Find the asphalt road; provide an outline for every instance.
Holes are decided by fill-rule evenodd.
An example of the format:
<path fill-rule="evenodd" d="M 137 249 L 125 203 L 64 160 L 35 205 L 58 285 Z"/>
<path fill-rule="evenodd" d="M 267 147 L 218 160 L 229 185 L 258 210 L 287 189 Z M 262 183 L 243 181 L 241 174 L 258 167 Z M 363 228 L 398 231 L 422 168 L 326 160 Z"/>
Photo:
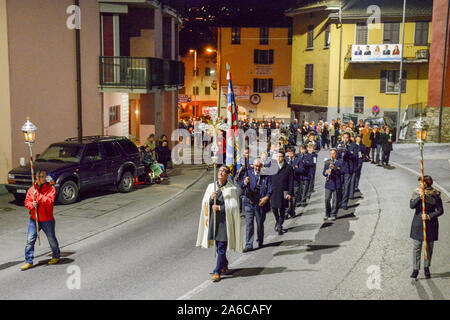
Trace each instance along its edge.
<path fill-rule="evenodd" d="M 444 199 L 446 212 L 440 220 L 441 225 L 440 240 L 436 245 L 432 266 L 432 280 L 425 280 L 422 273 L 418 282 L 410 282 L 412 243 L 408 235 L 413 212 L 409 208 L 409 198 L 417 183 L 416 176 L 400 168 L 386 169 L 365 163 L 360 184 L 362 197 L 352 202 L 358 206 L 340 212 L 338 221 L 324 223 L 322 160 L 326 152 L 320 153 L 315 192 L 308 207 L 299 209 L 297 217 L 286 221 L 284 227 L 289 231 L 280 237 L 273 232 L 274 218 L 270 213 L 266 221 L 266 248 L 244 254 L 228 253 L 232 274 L 216 284 L 210 281 L 215 259 L 213 250 L 195 248 L 201 197 L 212 177 L 211 173 L 205 176 L 189 189 L 168 203 L 124 224 L 62 249 L 64 257 L 59 265 L 49 266 L 43 264 L 51 257 L 41 257 L 36 260 L 42 264 L 22 273 L 17 265 L 0 270 L 0 299 L 267 299 L 450 299 L 450 250 L 447 245 L 450 241 L 450 220 L 448 199 Z M 80 289 L 74 288 L 74 277 L 79 271 Z"/>

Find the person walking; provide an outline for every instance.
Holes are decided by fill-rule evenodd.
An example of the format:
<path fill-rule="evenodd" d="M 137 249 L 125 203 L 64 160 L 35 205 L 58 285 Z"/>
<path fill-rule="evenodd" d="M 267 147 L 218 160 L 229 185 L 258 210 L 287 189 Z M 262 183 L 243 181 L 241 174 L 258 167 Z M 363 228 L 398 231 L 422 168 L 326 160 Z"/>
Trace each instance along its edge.
<path fill-rule="evenodd" d="M 371 162 L 372 164 L 379 163 L 380 159 L 381 144 L 380 143 L 380 133 L 378 130 L 378 126 L 375 125 L 371 133 L 370 132 L 371 148 Z M 376 151 L 376 159 L 375 156 L 375 149 Z M 380 146 L 380 148 L 377 147 Z"/>
<path fill-rule="evenodd" d="M 385 166 L 389 166 L 389 162 L 390 154 L 393 149 L 392 144 L 392 135 L 390 131 L 389 127 L 387 127 L 385 133 L 381 135 L 381 142 L 383 154 L 382 159 L 382 165 Z"/>
<path fill-rule="evenodd" d="M 356 169 L 354 191 L 356 192 L 360 192 L 359 187 L 359 183 L 362 170 L 362 168 L 364 161 L 364 156 L 366 153 L 366 148 L 364 144 L 362 143 L 360 135 L 356 137 L 356 142 L 355 142 L 358 148 L 358 164 Z"/>
<path fill-rule="evenodd" d="M 299 157 L 295 153 L 295 147 L 289 145 L 287 155 L 286 162 L 292 167 L 294 176 L 293 179 L 294 184 L 293 191 L 293 195 L 290 200 L 288 213 L 286 216 L 286 220 L 289 216 L 291 217 L 295 217 L 295 210 L 299 201 L 300 203 L 301 189 L 301 176 L 303 173 L 303 167 L 301 166 Z"/>
<path fill-rule="evenodd" d="M 256 159 L 253 164 L 253 169 L 247 171 L 247 175 L 239 184 L 240 187 L 244 196 L 243 204 L 246 221 L 246 245 L 243 252 L 247 252 L 253 250 L 254 234 L 254 221 L 256 218 L 258 248 L 262 248 L 264 240 L 264 223 L 266 218 L 266 214 L 270 209 L 270 204 L 269 200 L 272 194 L 272 183 L 271 176 L 267 175 L 262 175 L 261 170 L 263 165 L 260 159 Z"/>
<path fill-rule="evenodd" d="M 372 142 L 371 141 L 370 136 L 371 130 L 369 126 L 369 123 L 366 123 L 364 127 L 361 131 L 362 139 L 362 143 L 364 144 L 365 148 L 364 160 L 367 161 L 371 160 L 370 159 L 370 151 Z"/>
<path fill-rule="evenodd" d="M 425 220 L 426 228 L 427 251 L 428 257 L 424 262 L 424 274 L 427 279 L 431 277 L 430 270 L 429 270 L 434 249 L 434 242 L 438 241 L 439 225 L 438 217 L 444 214 L 442 200 L 440 196 L 440 192 L 436 190 L 432 187 L 433 181 L 432 177 L 426 174 L 424 178 L 425 204 L 425 214 L 423 214 L 422 203 L 422 198 L 423 192 L 421 187 L 417 188 L 413 193 L 410 202 L 410 208 L 415 210 L 411 226 L 410 238 L 413 239 L 413 271 L 410 278 L 417 278 L 420 269 L 422 245 L 424 241 L 423 220 Z M 422 182 L 421 177 L 418 178 L 419 184 L 420 186 Z"/>
<path fill-rule="evenodd" d="M 205 192 L 202 202 L 196 246 L 205 248 L 209 248 L 215 244 L 217 252 L 217 257 L 216 266 L 213 272 L 212 282 L 217 282 L 221 280 L 221 275 L 228 273 L 228 261 L 226 255 L 227 250 L 233 250 L 239 253 L 243 252 L 243 240 L 241 236 L 241 227 L 238 203 L 238 196 L 236 187 L 227 181 L 231 170 L 226 166 L 221 166 L 218 171 L 216 185 L 213 183 L 209 184 Z"/>
<path fill-rule="evenodd" d="M 293 182 L 294 174 L 291 166 L 288 165 L 285 160 L 285 155 L 284 151 L 279 150 L 277 157 L 277 161 L 278 169 L 277 173 L 271 176 L 272 180 L 272 194 L 270 199 L 270 203 L 273 211 L 276 222 L 275 229 L 279 235 L 283 235 L 283 225 L 285 218 L 286 209 L 288 206 L 287 204 L 290 200 L 293 195 Z"/>
<path fill-rule="evenodd" d="M 25 258 L 26 262 L 21 268 L 22 272 L 33 267 L 35 243 L 38 235 L 38 231 L 36 227 L 36 207 L 38 212 L 38 223 L 39 230 L 43 230 L 48 240 L 52 253 L 52 259 L 47 263 L 50 265 L 57 264 L 60 259 L 60 248 L 55 233 L 55 221 L 53 213 L 53 210 L 56 192 L 55 188 L 46 181 L 46 172 L 42 170 L 38 170 L 36 173 L 36 180 L 35 185 L 29 188 L 25 200 L 25 206 L 29 211 L 30 217 L 28 225 L 27 240 L 25 251 Z"/>
<path fill-rule="evenodd" d="M 348 201 L 350 198 L 354 198 L 354 190 L 356 174 L 356 170 L 358 158 L 358 149 L 355 143 L 350 141 L 350 133 L 345 132 L 342 137 L 344 141 L 340 143 L 338 147 L 338 158 L 343 160 L 342 168 L 342 172 L 344 177 L 344 186 L 343 195 L 342 199 L 341 206 L 344 210 L 348 210 Z"/>
<path fill-rule="evenodd" d="M 303 168 L 303 173 L 301 176 L 301 191 L 300 206 L 305 207 L 307 206 L 308 193 L 310 189 L 310 185 L 313 174 L 314 168 L 314 159 L 312 154 L 307 152 L 307 146 L 303 144 L 300 148 L 299 163 L 299 167 Z"/>
<path fill-rule="evenodd" d="M 336 139 L 335 120 L 333 119 L 328 129 L 331 143 L 331 148 L 336 148 Z"/>
<path fill-rule="evenodd" d="M 330 159 L 325 161 L 324 169 L 323 170 L 323 174 L 326 178 L 325 189 L 325 201 L 326 215 L 324 219 L 325 221 L 330 220 L 335 221 L 337 216 L 342 195 L 341 173 L 341 169 L 343 165 L 341 160 L 337 158 L 337 149 L 330 149 Z"/>

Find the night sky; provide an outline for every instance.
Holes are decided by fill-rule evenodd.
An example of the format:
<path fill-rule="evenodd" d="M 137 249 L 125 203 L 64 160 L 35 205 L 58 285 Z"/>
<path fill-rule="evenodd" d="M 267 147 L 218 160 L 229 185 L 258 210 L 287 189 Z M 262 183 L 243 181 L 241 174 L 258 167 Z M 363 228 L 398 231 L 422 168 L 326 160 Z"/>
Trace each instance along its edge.
<path fill-rule="evenodd" d="M 184 18 L 183 26 L 180 35 L 180 55 L 186 54 L 188 50 L 192 48 L 200 51 L 207 46 L 216 47 L 215 27 L 221 26 L 228 27 L 234 26 L 249 27 L 271 26 L 272 27 L 287 27 L 291 25 L 291 18 L 284 16 L 284 11 L 289 8 L 295 7 L 296 0 L 167 0 L 166 2 L 177 9 Z"/>

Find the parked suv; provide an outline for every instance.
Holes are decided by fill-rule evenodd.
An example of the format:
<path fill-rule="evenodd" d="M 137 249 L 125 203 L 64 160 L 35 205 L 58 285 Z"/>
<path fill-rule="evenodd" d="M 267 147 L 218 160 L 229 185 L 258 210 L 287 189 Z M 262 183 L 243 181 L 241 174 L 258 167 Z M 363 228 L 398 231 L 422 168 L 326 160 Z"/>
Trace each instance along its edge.
<path fill-rule="evenodd" d="M 145 170 L 141 164 L 139 152 L 135 144 L 125 137 L 105 136 L 90 136 L 84 137 L 81 141 L 77 138 L 70 138 L 62 142 L 52 144 L 41 154 L 37 156 L 34 164 L 35 170 L 45 170 L 47 174 L 47 181 L 54 185 L 57 194 L 55 199 L 62 204 L 70 204 L 76 201 L 80 193 L 100 186 L 115 185 L 120 193 L 132 191 L 134 178 L 141 174 Z M 9 172 L 7 190 L 14 195 L 17 203 L 23 203 L 27 190 L 32 184 L 30 165 L 15 168 Z"/>

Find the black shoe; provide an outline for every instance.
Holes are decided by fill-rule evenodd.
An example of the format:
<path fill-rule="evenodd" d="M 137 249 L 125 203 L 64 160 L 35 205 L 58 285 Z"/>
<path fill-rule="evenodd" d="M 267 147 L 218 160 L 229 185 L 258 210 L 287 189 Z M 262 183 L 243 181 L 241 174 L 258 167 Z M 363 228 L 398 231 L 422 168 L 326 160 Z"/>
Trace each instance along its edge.
<path fill-rule="evenodd" d="M 283 235 L 283 230 L 281 229 L 279 229 L 278 232 L 279 235 Z"/>
<path fill-rule="evenodd" d="M 333 216 L 329 219 L 332 221 L 336 221 L 337 217 L 336 219 L 336 216 Z"/>
<path fill-rule="evenodd" d="M 424 272 L 425 276 L 426 279 L 430 279 L 431 277 L 430 271 L 429 268 L 424 268 Z"/>
<path fill-rule="evenodd" d="M 410 277 L 416 279 L 418 277 L 419 271 L 420 270 L 413 270 L 413 271 Z"/>
<path fill-rule="evenodd" d="M 264 244 L 263 243 L 259 243 L 258 245 L 258 249 L 262 249 L 264 246 Z"/>
<path fill-rule="evenodd" d="M 243 249 L 243 253 L 245 253 L 249 252 L 253 250 L 253 248 L 247 248 L 247 247 Z"/>

